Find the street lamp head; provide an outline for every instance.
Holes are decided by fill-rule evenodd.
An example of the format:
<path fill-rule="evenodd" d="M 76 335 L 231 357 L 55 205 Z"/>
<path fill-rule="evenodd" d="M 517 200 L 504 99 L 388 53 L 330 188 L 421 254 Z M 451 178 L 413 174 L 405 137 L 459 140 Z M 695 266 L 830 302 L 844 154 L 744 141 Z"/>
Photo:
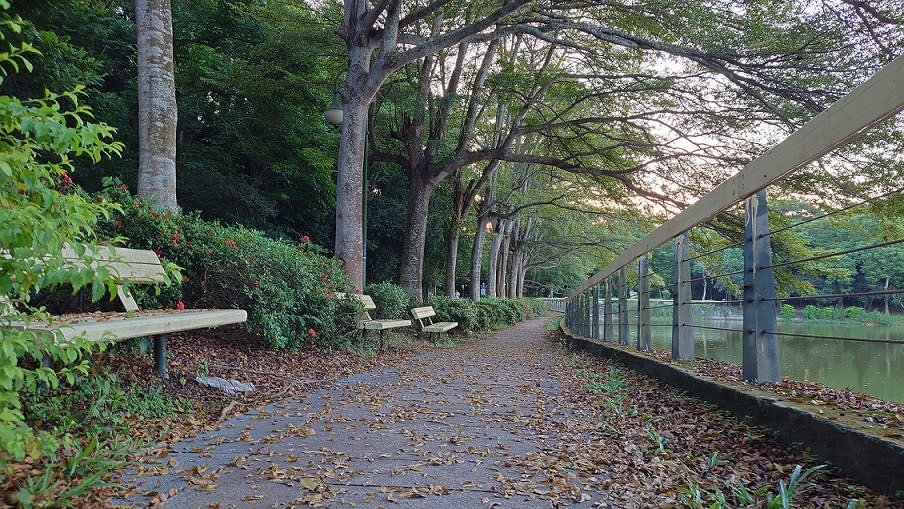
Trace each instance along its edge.
<path fill-rule="evenodd" d="M 341 106 L 337 105 L 338 106 L 332 106 L 324 111 L 324 116 L 326 121 L 334 125 L 340 125 L 343 123 L 344 115 L 344 111 Z"/>
<path fill-rule="evenodd" d="M 342 125 L 344 118 L 344 111 L 343 106 L 339 100 L 339 96 L 338 83 L 334 83 L 333 87 L 331 104 L 328 109 L 325 110 L 324 115 L 325 119 L 330 123 L 334 125 Z"/>

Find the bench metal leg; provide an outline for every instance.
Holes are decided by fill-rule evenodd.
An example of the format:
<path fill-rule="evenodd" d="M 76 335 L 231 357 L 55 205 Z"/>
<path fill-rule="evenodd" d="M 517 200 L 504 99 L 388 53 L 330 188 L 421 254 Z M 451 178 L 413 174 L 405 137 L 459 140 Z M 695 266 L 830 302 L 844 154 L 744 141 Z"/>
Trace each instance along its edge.
<path fill-rule="evenodd" d="M 384 352 L 385 351 L 384 344 L 385 346 L 384 339 L 384 330 L 382 329 L 378 332 L 380 332 L 380 352 Z"/>
<path fill-rule="evenodd" d="M 155 362 L 154 370 L 158 375 L 163 376 L 166 371 L 166 346 L 169 335 L 167 334 L 154 336 L 154 364 Z"/>

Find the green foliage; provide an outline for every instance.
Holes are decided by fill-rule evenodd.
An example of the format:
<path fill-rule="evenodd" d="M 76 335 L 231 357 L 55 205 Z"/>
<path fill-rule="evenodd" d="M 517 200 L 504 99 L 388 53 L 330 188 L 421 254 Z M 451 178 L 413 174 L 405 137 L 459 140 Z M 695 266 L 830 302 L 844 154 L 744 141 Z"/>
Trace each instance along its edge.
<path fill-rule="evenodd" d="M 114 131 L 108 125 L 87 121 L 92 111 L 80 103 L 81 87 L 61 94 L 45 91 L 43 98 L 26 99 L 0 95 L 0 225 L 0 245 L 7 256 L 0 256 L 0 317 L 4 320 L 42 319 L 43 315 L 31 305 L 32 294 L 67 283 L 75 289 L 91 286 L 93 294 L 101 293 L 104 287 L 114 287 L 106 270 L 92 270 L 89 263 L 81 269 L 62 258 L 62 247 L 76 243 L 90 243 L 94 238 L 93 228 L 98 216 L 109 215 L 112 209 L 108 204 L 90 202 L 71 192 L 72 184 L 69 172 L 73 171 L 75 158 L 82 157 L 93 162 L 121 152 L 121 144 L 110 141 Z M 76 374 L 87 371 L 82 355 L 93 347 L 91 343 L 77 341 L 64 348 L 29 333 L 0 328 L 0 468 L 9 459 L 20 460 L 29 455 L 36 459 L 54 452 L 59 439 L 46 433 L 36 433 L 24 422 L 21 391 L 34 390 L 40 383 L 56 388 L 62 379 L 72 383 Z M 0 83 L 21 70 L 32 70 L 28 57 L 37 51 L 26 43 L 4 43 L 8 47 L 0 55 Z M 7 34 L 21 32 L 21 20 L 0 14 L 0 41 L 7 41 Z M 45 353 L 64 365 L 58 370 L 42 367 L 40 362 Z M 84 250 L 77 254 L 87 262 Z M 0 7 L 8 8 L 7 2 L 0 2 Z"/>
<path fill-rule="evenodd" d="M 20 508 L 27 509 L 34 507 L 74 507 L 77 498 L 94 490 L 113 485 L 105 480 L 110 473 L 127 465 L 126 455 L 135 449 L 129 441 L 124 442 L 114 439 L 108 441 L 93 436 L 83 445 L 79 445 L 71 448 L 67 457 L 61 461 L 56 459 L 43 466 L 43 472 L 26 478 L 22 487 L 14 494 Z"/>
<path fill-rule="evenodd" d="M 808 487 L 807 479 L 824 469 L 826 465 L 820 465 L 804 470 L 797 464 L 787 482 L 783 480 L 779 481 L 777 492 L 773 492 L 771 486 L 764 485 L 751 492 L 742 480 L 734 477 L 728 480 L 717 480 L 715 487 L 709 492 L 693 482 L 679 489 L 682 502 L 685 506 L 694 509 L 728 509 L 734 507 L 747 507 L 752 506 L 763 507 L 767 509 L 790 509 L 793 505 L 794 498 Z M 852 501 L 855 507 L 857 501 Z"/>
<path fill-rule="evenodd" d="M 795 317 L 795 310 L 793 306 L 789 304 L 782 304 L 781 311 L 780 309 L 779 315 L 784 319 L 791 319 Z"/>
<path fill-rule="evenodd" d="M 338 261 L 321 255 L 323 248 L 312 243 L 307 236 L 296 242 L 271 239 L 259 231 L 237 226 L 227 226 L 203 220 L 197 213 L 173 214 L 151 207 L 129 193 L 127 187 L 112 179 L 97 199 L 119 203 L 122 212 L 98 223 L 99 235 L 112 238 L 127 233 L 130 247 L 154 250 L 161 258 L 182 268 L 182 288 L 158 292 L 138 288 L 135 297 L 146 307 L 174 307 L 179 299 L 192 308 L 235 308 L 248 310 L 247 330 L 264 338 L 274 350 L 296 350 L 306 343 L 336 346 L 349 343 L 348 331 L 351 319 L 344 314 L 337 314 L 333 292 L 348 288 L 347 279 Z"/>
<path fill-rule="evenodd" d="M 518 322 L 534 318 L 546 314 L 546 308 L 542 301 L 528 298 L 516 299 L 492 298 L 484 298 L 476 303 L 467 299 L 457 299 L 445 296 L 434 296 L 429 298 L 427 304 L 433 306 L 437 314 L 436 319 L 442 321 L 457 321 L 462 330 L 483 333 L 513 325 Z"/>
<path fill-rule="evenodd" d="M 848 319 L 853 319 L 855 320 L 862 316 L 865 312 L 865 308 L 854 306 L 844 308 L 845 317 Z"/>
<path fill-rule="evenodd" d="M 435 321 L 453 321 L 458 322 L 459 328 L 463 331 L 469 331 L 478 332 L 490 329 L 486 315 L 479 312 L 477 306 L 473 301 L 465 299 L 456 299 L 452 297 L 437 295 L 429 298 L 425 304 L 432 306 L 436 313 Z"/>
<path fill-rule="evenodd" d="M 415 307 L 412 297 L 400 286 L 387 282 L 380 283 L 372 283 L 365 288 L 365 294 L 370 295 L 373 299 L 376 306 L 376 315 L 373 317 L 381 319 L 410 318 L 409 313 L 410 309 Z"/>
<path fill-rule="evenodd" d="M 145 387 L 135 386 L 124 388 L 114 374 L 105 373 L 81 378 L 76 387 L 59 387 L 55 389 L 37 388 L 26 393 L 25 417 L 30 422 L 40 422 L 43 428 L 55 430 L 59 433 L 86 436 L 111 435 L 128 430 L 127 419 L 131 415 L 149 418 L 163 418 L 187 409 L 187 402 L 173 399 L 164 394 L 161 385 L 152 383 Z"/>

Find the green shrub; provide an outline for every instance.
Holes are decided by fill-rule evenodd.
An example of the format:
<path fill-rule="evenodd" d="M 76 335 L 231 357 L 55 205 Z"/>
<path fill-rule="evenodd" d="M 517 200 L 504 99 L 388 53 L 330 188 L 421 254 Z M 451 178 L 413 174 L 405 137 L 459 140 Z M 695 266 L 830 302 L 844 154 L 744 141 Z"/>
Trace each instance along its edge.
<path fill-rule="evenodd" d="M 795 310 L 793 306 L 788 304 L 783 304 L 779 313 L 780 316 L 785 319 L 790 319 L 794 318 L 795 314 Z"/>
<path fill-rule="evenodd" d="M 518 309 L 514 306 L 512 302 L 505 299 L 495 298 L 483 298 L 476 305 L 485 310 L 487 315 L 490 328 L 499 328 L 512 325 L 520 320 Z"/>
<path fill-rule="evenodd" d="M 844 308 L 844 313 L 846 318 L 851 319 L 857 319 L 861 317 L 865 314 L 865 309 L 862 307 L 854 306 Z"/>
<path fill-rule="evenodd" d="M 486 326 L 479 313 L 477 306 L 473 301 L 465 299 L 457 299 L 446 296 L 433 296 L 428 299 L 426 304 L 434 307 L 437 314 L 435 321 L 453 321 L 458 322 L 459 328 L 463 331 L 469 331 L 478 332 L 485 330 Z"/>
<path fill-rule="evenodd" d="M 387 282 L 369 284 L 365 289 L 365 293 L 372 297 L 376 305 L 376 314 L 372 317 L 383 319 L 410 318 L 410 309 L 414 307 L 413 297 L 400 286 Z"/>
<path fill-rule="evenodd" d="M 126 235 L 129 247 L 154 250 L 162 259 L 182 267 L 182 287 L 159 290 L 140 288 L 133 289 L 141 305 L 148 308 L 174 307 L 180 299 L 189 308 L 237 308 L 248 310 L 247 330 L 264 338 L 274 350 L 296 350 L 308 342 L 334 347 L 349 344 L 355 338 L 347 333 L 356 329 L 356 317 L 337 312 L 333 292 L 348 289 L 347 278 L 338 261 L 321 255 L 324 250 L 305 237 L 296 242 L 268 238 L 261 232 L 239 226 L 227 226 L 203 220 L 196 213 L 174 214 L 151 207 L 130 194 L 125 186 L 110 180 L 99 198 L 121 204 L 121 212 L 98 224 L 98 234 L 110 238 Z"/>
<path fill-rule="evenodd" d="M 527 299 L 484 298 L 476 303 L 467 299 L 456 299 L 444 296 L 436 296 L 429 298 L 427 304 L 433 306 L 437 313 L 437 320 L 458 322 L 461 330 L 483 333 L 513 325 L 519 322 L 545 314 L 546 310 L 544 303 L 537 299 Z"/>

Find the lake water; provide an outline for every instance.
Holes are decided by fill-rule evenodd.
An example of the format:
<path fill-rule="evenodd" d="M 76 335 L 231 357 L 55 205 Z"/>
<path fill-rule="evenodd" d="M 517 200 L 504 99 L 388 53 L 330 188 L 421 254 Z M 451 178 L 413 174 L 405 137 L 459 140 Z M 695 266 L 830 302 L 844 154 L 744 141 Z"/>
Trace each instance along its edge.
<path fill-rule="evenodd" d="M 782 373 L 790 378 L 815 382 L 838 388 L 847 388 L 883 399 L 904 403 L 904 344 L 872 343 L 793 336 L 779 336 Z M 696 356 L 742 364 L 742 346 L 741 321 L 738 316 L 724 317 L 695 315 L 695 352 Z M 845 337 L 904 342 L 904 326 L 869 326 L 861 324 L 802 320 L 779 320 L 779 333 Z M 654 348 L 671 350 L 671 316 L 653 317 L 651 331 Z M 637 325 L 630 325 L 631 345 L 635 344 Z M 698 326 L 727 329 L 732 331 L 705 329 Z"/>

